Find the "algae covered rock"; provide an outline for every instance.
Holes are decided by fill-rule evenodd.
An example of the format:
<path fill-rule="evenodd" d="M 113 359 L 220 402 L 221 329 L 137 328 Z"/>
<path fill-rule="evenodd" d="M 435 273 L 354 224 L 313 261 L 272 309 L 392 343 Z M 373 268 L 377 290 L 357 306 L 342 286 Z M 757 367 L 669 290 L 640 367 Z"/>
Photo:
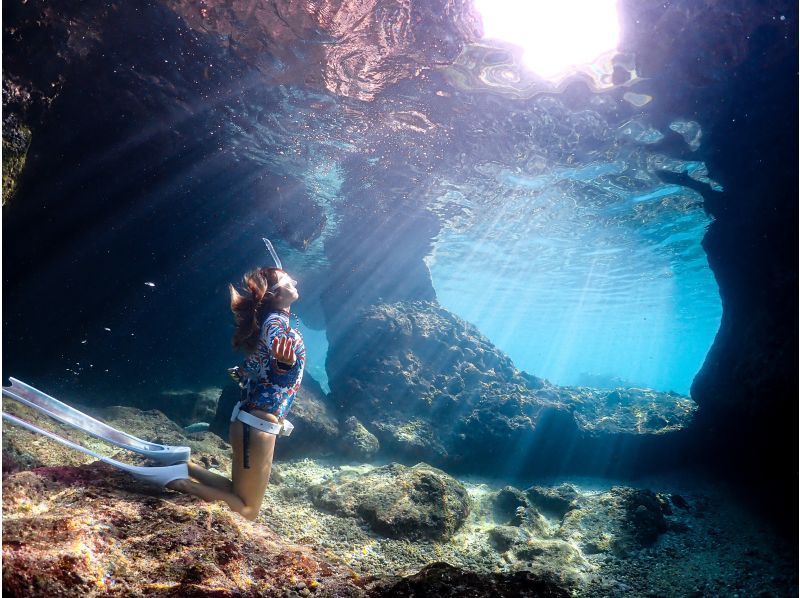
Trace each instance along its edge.
<path fill-rule="evenodd" d="M 512 548 L 515 557 L 521 565 L 534 571 L 559 571 L 561 576 L 565 579 L 569 579 L 573 584 L 579 583 L 592 568 L 588 562 L 577 548 L 570 543 L 558 538 L 544 538 L 532 536 L 523 544 L 518 544 Z"/>
<path fill-rule="evenodd" d="M 459 598 L 478 598 L 488 596 L 503 598 L 566 598 L 572 595 L 565 586 L 551 575 L 533 573 L 529 571 L 520 571 L 512 573 L 475 573 L 444 563 L 432 563 L 415 574 L 404 578 L 387 578 L 369 586 L 370 596 L 399 598 L 429 596 Z"/>
<path fill-rule="evenodd" d="M 410 462 L 424 461 L 452 471 L 551 474 L 568 470 L 609 474 L 609 462 L 620 471 L 645 467 L 678 454 L 669 448 L 682 440 L 676 436 L 691 420 L 697 407 L 687 397 L 642 389 L 599 390 L 582 387 L 560 387 L 521 371 L 474 326 L 435 303 L 426 301 L 404 301 L 371 305 L 358 311 L 347 331 L 333 337 L 326 362 L 333 398 L 344 415 L 355 417 L 377 437 L 383 457 Z"/>
<path fill-rule="evenodd" d="M 24 168 L 32 136 L 31 128 L 20 122 L 16 114 L 9 114 L 3 118 L 2 137 L 2 205 L 6 206 L 15 194 L 18 180 Z"/>
<path fill-rule="evenodd" d="M 187 435 L 183 429 L 158 410 L 141 410 L 133 407 L 119 406 L 96 408 L 77 406 L 84 412 L 112 426 L 145 440 L 161 444 L 187 446 L 191 448 L 192 459 L 208 468 L 212 468 L 227 474 L 231 466 L 231 446 L 215 434 L 208 432 Z M 77 466 L 94 462 L 95 458 L 9 423 L 4 420 L 2 440 L 3 456 L 12 469 L 25 468 Z M 95 437 L 68 426 L 60 424 L 38 411 L 10 400 L 4 403 L 4 409 L 12 414 L 105 456 L 138 464 L 146 464 L 147 460 L 139 455 L 125 451 Z"/>
<path fill-rule="evenodd" d="M 325 482 L 311 487 L 309 491 L 312 501 L 319 508 L 339 515 L 362 518 L 376 533 L 395 538 L 433 539 L 438 540 L 450 538 L 466 519 L 470 509 L 470 499 L 464 486 L 444 472 L 421 462 L 414 467 L 392 464 L 377 468 L 365 474 L 345 473 Z"/>
<path fill-rule="evenodd" d="M 164 391 L 150 402 L 146 402 L 138 406 L 143 408 L 160 410 L 172 420 L 184 427 L 200 422 L 210 423 L 215 416 L 222 388 L 207 388 L 198 391 L 192 390 L 170 390 Z"/>
<path fill-rule="evenodd" d="M 321 595 L 354 596 L 364 595 L 353 583 L 350 569 L 328 560 L 321 550 L 288 542 L 262 523 L 252 523 L 218 505 L 205 504 L 192 497 L 163 490 L 144 489 L 134 479 L 102 462 L 76 467 L 53 467 L 15 473 L 3 478 L 3 595 L 34 597 L 118 595 L 125 596 L 245 596 L 286 595 L 300 586 L 312 588 Z"/>
<path fill-rule="evenodd" d="M 664 516 L 669 513 L 668 500 L 648 490 L 624 487 L 612 487 L 609 492 L 584 497 L 579 508 L 571 509 L 565 516 L 558 536 L 578 544 L 586 555 L 605 552 L 623 556 L 653 544 L 661 534 L 667 531 L 668 525 Z"/>
<path fill-rule="evenodd" d="M 530 487 L 525 492 L 527 499 L 539 509 L 544 514 L 553 516 L 560 519 L 570 510 L 576 508 L 581 495 L 572 485 L 565 483 L 557 487 L 535 486 Z"/>
<path fill-rule="evenodd" d="M 489 539 L 492 546 L 500 552 L 504 552 L 508 550 L 512 547 L 526 541 L 529 536 L 517 526 L 499 525 L 489 530 Z"/>
<path fill-rule="evenodd" d="M 659 392 L 651 389 L 635 388 L 618 388 L 611 390 L 601 390 L 582 387 L 568 389 L 579 396 L 580 400 L 576 402 L 575 413 L 576 420 L 581 428 L 592 434 L 606 433 L 653 434 L 657 435 L 683 430 L 692 419 L 699 406 L 689 398 L 673 392 Z"/>
<path fill-rule="evenodd" d="M 495 521 L 505 524 L 518 525 L 522 522 L 522 512 L 529 506 L 528 501 L 523 492 L 511 486 L 506 486 L 496 493 L 493 500 L 493 514 Z"/>
<path fill-rule="evenodd" d="M 348 456 L 364 461 L 369 461 L 378 451 L 380 447 L 379 441 L 375 435 L 369 432 L 357 418 L 351 416 L 344 421 L 343 433 L 339 445 L 343 453 Z"/>
<path fill-rule="evenodd" d="M 580 584 L 591 571 L 592 566 L 575 546 L 564 539 L 552 537 L 544 527 L 534 530 L 526 527 L 502 526 L 491 528 L 488 533 L 491 546 L 499 552 L 504 553 L 504 557 L 514 568 L 539 572 L 557 572 L 561 580 L 572 586 Z"/>
<path fill-rule="evenodd" d="M 287 419 L 296 427 L 291 436 L 279 438 L 276 458 L 316 455 L 333 452 L 337 449 L 336 444 L 339 434 L 339 426 L 338 419 L 327 397 L 316 380 L 306 373 Z M 229 436 L 230 417 L 234 406 L 241 398 L 241 389 L 234 384 L 230 384 L 222 389 L 215 415 L 211 422 L 211 430 L 226 440 Z"/>

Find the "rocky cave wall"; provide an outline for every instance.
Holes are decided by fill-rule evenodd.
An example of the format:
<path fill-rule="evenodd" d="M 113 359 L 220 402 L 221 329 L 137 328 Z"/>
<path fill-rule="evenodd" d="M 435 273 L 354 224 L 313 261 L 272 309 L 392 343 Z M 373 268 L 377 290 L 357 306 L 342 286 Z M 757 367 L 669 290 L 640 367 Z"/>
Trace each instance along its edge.
<path fill-rule="evenodd" d="M 190 216 L 198 196 L 218 204 L 221 215 L 237 209 L 219 179 L 241 171 L 240 220 L 255 206 L 266 211 L 288 243 L 300 248 L 319 235 L 326 220 L 299 181 L 264 176 L 254 180 L 246 165 L 224 153 L 211 133 L 224 115 L 221 107 L 267 69 L 256 64 L 271 55 L 290 64 L 315 57 L 325 44 L 306 45 L 303 52 L 290 51 L 298 33 L 270 27 L 267 13 L 231 15 L 222 4 L 208 3 L 215 23 L 198 25 L 190 4 L 61 3 L 4 3 L 3 141 L 11 161 L 4 163 L 5 302 L 13 318 L 27 321 L 5 326 L 4 349 L 34 364 L 35 340 L 49 336 L 55 344 L 75 335 L 112 302 L 112 291 L 131 294 L 148 269 L 127 261 L 118 247 L 105 256 L 110 237 L 122 229 L 133 242 L 144 237 L 175 238 L 189 230 L 202 236 L 217 223 L 193 221 Z M 703 242 L 724 303 L 722 326 L 691 391 L 699 406 L 696 450 L 763 476 L 778 479 L 782 442 L 796 435 L 797 371 L 796 164 L 797 92 L 793 77 L 797 70 L 797 10 L 788 1 L 758 4 L 732 0 L 700 6 L 694 3 L 624 2 L 624 48 L 634 51 L 641 76 L 653 78 L 654 114 L 679 115 L 703 123 L 705 137 L 698 156 L 726 190 L 718 194 L 704 191 L 706 209 L 715 219 Z M 325 251 L 334 268 L 321 295 L 334 350 L 347 334 L 353 305 L 435 298 L 423 259 L 439 224 L 409 207 L 416 201 L 429 164 L 417 154 L 386 151 L 369 170 L 358 158 L 346 168 L 340 231 L 326 242 Z M 436 21 L 435 9 L 449 15 L 464 8 L 447 4 L 416 15 L 444 29 L 445 48 L 420 47 L 413 59 L 420 64 L 449 60 L 476 31 L 470 18 Z M 204 360 L 226 337 L 208 333 L 218 322 L 197 314 L 188 322 L 179 319 L 186 305 L 176 306 L 174 326 L 203 336 L 193 354 L 170 365 L 176 372 Z M 55 253 L 69 254 L 79 248 L 90 267 L 88 278 L 112 272 L 108 285 L 88 284 L 89 279 L 63 280 L 56 270 L 42 272 L 36 266 Z M 368 77 L 392 62 L 366 64 L 344 92 L 367 101 L 405 74 L 395 70 L 384 81 Z M 167 171 L 182 173 L 184 182 L 172 184 L 158 213 L 143 213 L 137 203 L 141 195 L 159 188 Z M 292 189 L 297 212 L 290 211 L 269 192 L 270 201 L 254 201 L 247 185 Z M 391 241 L 379 252 L 362 259 L 351 239 L 378 235 Z M 152 246 L 152 265 L 176 264 L 168 242 Z M 165 339 L 152 350 L 163 353 L 181 338 L 162 329 L 151 333 Z M 308 85 L 329 85 L 333 78 L 325 67 L 307 75 Z M 352 296 L 353 281 L 374 280 L 372 296 Z M 100 229 L 108 232 L 96 237 L 96 249 L 79 246 L 81 234 Z M 335 35 L 337 23 L 317 20 L 301 27 L 311 33 L 323 21 Z M 397 158 L 412 160 L 408 175 L 398 175 Z M 221 258 L 211 252 L 205 272 L 220 266 Z M 181 272 L 189 286 L 201 273 Z M 187 301 L 197 311 L 207 296 Z M 414 39 L 389 40 L 407 49 Z M 294 238 L 300 221 L 311 224 Z M 66 305 L 83 305 L 77 317 Z M 52 281 L 58 282 L 59 295 L 52 297 Z M 137 369 L 132 365 L 115 384 Z M 786 488 L 796 488 L 793 476 Z"/>

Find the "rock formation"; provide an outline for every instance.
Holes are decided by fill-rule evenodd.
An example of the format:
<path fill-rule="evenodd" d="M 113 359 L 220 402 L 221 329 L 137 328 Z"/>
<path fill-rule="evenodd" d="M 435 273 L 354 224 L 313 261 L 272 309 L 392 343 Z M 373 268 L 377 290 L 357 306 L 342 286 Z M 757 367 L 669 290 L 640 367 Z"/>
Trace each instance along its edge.
<path fill-rule="evenodd" d="M 332 392 L 343 414 L 353 414 L 379 440 L 382 453 L 390 458 L 423 459 L 434 464 L 472 471 L 539 472 L 577 470 L 590 472 L 633 471 L 641 462 L 655 468 L 659 460 L 677 462 L 679 454 L 662 455 L 666 447 L 677 445 L 696 408 L 687 397 L 638 389 L 594 390 L 586 388 L 559 387 L 517 370 L 509 358 L 497 349 L 471 325 L 431 302 L 403 302 L 373 306 L 360 312 L 344 342 L 331 348 L 328 364 Z"/>

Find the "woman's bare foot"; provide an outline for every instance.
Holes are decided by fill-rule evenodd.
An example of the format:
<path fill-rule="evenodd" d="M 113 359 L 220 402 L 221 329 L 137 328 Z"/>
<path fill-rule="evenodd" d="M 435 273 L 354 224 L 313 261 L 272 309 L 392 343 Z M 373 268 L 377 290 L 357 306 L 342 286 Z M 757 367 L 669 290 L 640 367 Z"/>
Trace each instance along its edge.
<path fill-rule="evenodd" d="M 166 488 L 180 492 L 187 492 L 187 488 L 192 484 L 191 480 L 183 478 L 171 481 L 166 486 Z"/>

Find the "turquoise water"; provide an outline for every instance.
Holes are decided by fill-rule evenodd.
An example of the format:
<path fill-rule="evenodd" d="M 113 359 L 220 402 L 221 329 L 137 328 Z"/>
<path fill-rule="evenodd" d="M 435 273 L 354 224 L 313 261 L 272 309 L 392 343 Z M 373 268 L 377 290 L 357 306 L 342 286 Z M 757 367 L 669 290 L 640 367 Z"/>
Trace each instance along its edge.
<path fill-rule="evenodd" d="M 682 173 L 712 190 L 720 190 L 702 162 L 675 158 L 653 148 L 664 137 L 680 130 L 689 155 L 700 146 L 703 133 L 698 124 L 676 118 L 662 132 L 640 116 L 619 122 L 605 116 L 600 100 L 596 110 L 571 110 L 558 98 L 543 96 L 519 107 L 511 102 L 492 112 L 476 114 L 457 135 L 446 161 L 430 175 L 417 201 L 438 216 L 443 225 L 426 260 L 441 305 L 473 324 L 512 359 L 519 368 L 562 385 L 638 386 L 686 394 L 714 339 L 722 315 L 719 292 L 700 243 L 711 220 L 703 210 L 703 198 L 691 188 L 662 182 L 659 172 Z M 317 113 L 306 147 L 314 150 L 297 170 L 327 217 L 322 235 L 301 252 L 277 242 L 293 272 L 328 268 L 324 245 L 338 230 L 345 160 L 369 148 L 369 137 L 358 144 L 342 144 L 338 128 L 353 125 L 346 113 Z M 252 128 L 259 133 L 248 150 L 271 167 L 288 169 L 299 160 L 295 155 L 277 155 L 257 148 L 276 143 L 296 127 L 311 126 L 309 105 L 321 102 L 319 97 L 285 91 L 282 108 L 293 115 L 276 134 L 272 120 L 260 115 Z M 326 387 L 327 376 L 322 365 L 328 347 L 321 324 L 317 324 L 310 344 L 312 375 Z M 354 251 L 369 251 L 370 243 L 386 243 L 392 240 L 367 238 L 354 245 Z M 423 146 L 431 130 L 416 134 Z M 557 117 L 565 122 L 554 129 Z"/>
<path fill-rule="evenodd" d="M 717 286 L 700 243 L 709 219 L 702 210 L 700 196 L 680 186 L 657 184 L 635 193 L 613 188 L 608 195 L 614 202 L 598 203 L 587 191 L 603 190 L 603 177 L 626 167 L 618 164 L 595 164 L 563 174 L 533 177 L 518 175 L 504 177 L 494 188 L 498 201 L 489 218 L 469 215 L 440 234 L 428 263 L 439 300 L 446 307 L 477 326 L 495 344 L 510 355 L 519 368 L 564 385 L 639 386 L 687 394 L 719 327 L 721 308 Z M 563 188 L 558 182 L 568 178 L 588 186 Z"/>

